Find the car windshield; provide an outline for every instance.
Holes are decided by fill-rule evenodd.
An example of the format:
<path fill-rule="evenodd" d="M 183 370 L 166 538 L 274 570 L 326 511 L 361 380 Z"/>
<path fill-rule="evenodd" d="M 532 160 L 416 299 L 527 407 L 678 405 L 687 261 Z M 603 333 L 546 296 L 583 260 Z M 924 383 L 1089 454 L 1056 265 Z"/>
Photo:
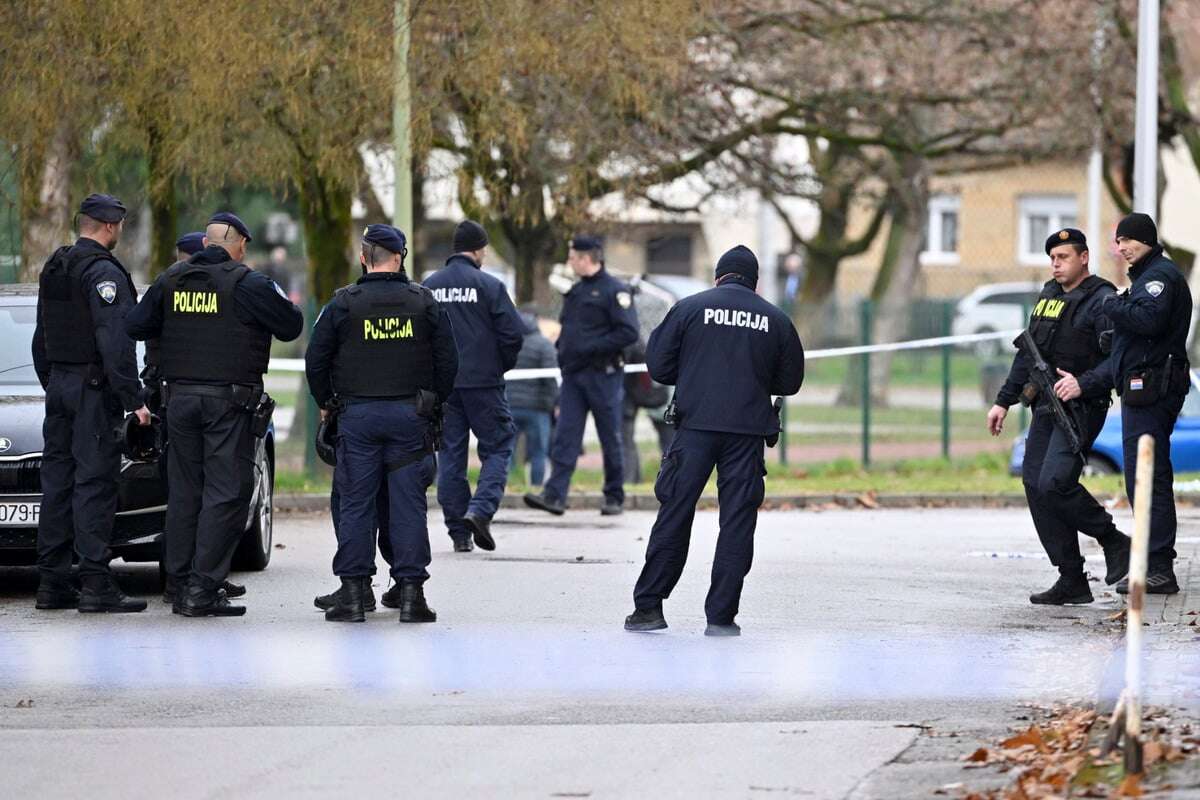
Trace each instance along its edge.
<path fill-rule="evenodd" d="M 37 385 L 39 382 L 32 363 L 31 347 L 33 334 L 36 322 L 36 307 L 32 305 L 0 306 L 0 386 L 27 385 Z"/>

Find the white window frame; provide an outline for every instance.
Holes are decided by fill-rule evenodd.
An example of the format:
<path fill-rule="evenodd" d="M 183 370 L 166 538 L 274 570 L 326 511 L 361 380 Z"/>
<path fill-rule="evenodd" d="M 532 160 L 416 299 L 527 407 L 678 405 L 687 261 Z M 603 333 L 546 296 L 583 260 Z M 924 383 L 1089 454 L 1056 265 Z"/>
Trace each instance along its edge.
<path fill-rule="evenodd" d="M 920 255 L 921 265 L 944 266 L 958 266 L 961 260 L 960 252 L 962 241 L 962 227 L 961 196 L 952 194 L 933 194 L 928 201 L 926 228 L 926 248 Z M 956 245 L 958 249 L 951 251 L 941 250 L 942 236 L 942 217 L 947 212 L 953 212 L 957 219 L 957 236 Z"/>
<path fill-rule="evenodd" d="M 1044 216 L 1048 218 L 1047 236 L 1065 227 L 1077 227 L 1079 217 L 1077 197 L 1073 195 L 1055 194 L 1037 194 L 1018 197 L 1018 218 L 1017 259 L 1020 264 L 1027 266 L 1045 267 L 1048 262 L 1044 250 L 1045 240 L 1031 241 L 1029 227 L 1030 218 L 1034 216 Z"/>

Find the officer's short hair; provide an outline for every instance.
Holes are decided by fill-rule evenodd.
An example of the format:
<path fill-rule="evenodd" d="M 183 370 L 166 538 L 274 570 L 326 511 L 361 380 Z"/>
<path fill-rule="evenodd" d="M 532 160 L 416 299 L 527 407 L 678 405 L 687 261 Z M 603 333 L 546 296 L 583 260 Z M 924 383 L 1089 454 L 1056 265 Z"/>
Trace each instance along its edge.
<path fill-rule="evenodd" d="M 364 258 L 369 266 L 378 266 L 387 262 L 397 254 L 380 245 L 364 241 L 361 244 L 361 251 Z"/>
<path fill-rule="evenodd" d="M 224 244 L 235 245 L 246 239 L 236 228 L 231 225 L 223 222 L 210 223 L 206 228 L 205 235 L 208 243 L 220 245 Z"/>
<path fill-rule="evenodd" d="M 80 232 L 93 232 L 103 227 L 106 223 L 81 212 L 78 216 L 78 220 L 77 224 Z"/>
<path fill-rule="evenodd" d="M 601 265 L 605 265 L 605 253 L 602 245 L 597 244 L 597 245 L 589 249 L 577 251 L 591 259 L 595 264 Z"/>

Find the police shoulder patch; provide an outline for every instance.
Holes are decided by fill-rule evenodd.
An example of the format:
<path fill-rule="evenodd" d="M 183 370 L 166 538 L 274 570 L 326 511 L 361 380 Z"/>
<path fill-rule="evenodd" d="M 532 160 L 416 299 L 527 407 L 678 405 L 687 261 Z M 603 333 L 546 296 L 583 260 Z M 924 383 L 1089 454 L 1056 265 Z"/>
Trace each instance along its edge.
<path fill-rule="evenodd" d="M 628 309 L 632 304 L 632 298 L 630 293 L 622 291 L 617 293 L 616 298 L 619 305 L 624 309 Z"/>
<path fill-rule="evenodd" d="M 1158 297 L 1165 290 L 1165 284 L 1161 281 L 1149 281 L 1145 287 L 1147 292 L 1153 297 Z"/>
<path fill-rule="evenodd" d="M 95 287 L 101 299 L 106 303 L 110 304 L 114 302 L 117 296 L 117 284 L 113 281 L 102 281 L 97 283 Z"/>

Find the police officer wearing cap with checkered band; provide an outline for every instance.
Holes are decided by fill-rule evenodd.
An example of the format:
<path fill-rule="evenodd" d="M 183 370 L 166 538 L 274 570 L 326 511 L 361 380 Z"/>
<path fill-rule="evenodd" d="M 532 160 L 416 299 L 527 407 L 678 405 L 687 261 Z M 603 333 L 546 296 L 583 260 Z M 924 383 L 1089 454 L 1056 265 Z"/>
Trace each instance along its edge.
<path fill-rule="evenodd" d="M 559 515 L 564 512 L 570 483 L 581 449 L 587 413 L 592 413 L 603 454 L 604 481 L 602 515 L 622 514 L 624 498 L 624 471 L 621 435 L 624 377 L 622 351 L 638 340 L 638 326 L 630 288 L 605 270 L 602 241 L 592 236 L 575 236 L 572 241 L 567 261 L 580 280 L 565 294 L 560 320 L 562 328 L 556 344 L 562 376 L 558 418 L 550 446 L 551 474 L 541 494 L 526 494 L 525 505 Z"/>
<path fill-rule="evenodd" d="M 662 606 L 681 576 L 686 561 L 697 502 L 715 467 L 717 474 L 720 526 L 705 609 L 708 636 L 738 636 L 737 616 L 744 579 L 751 567 L 758 508 L 764 499 L 765 445 L 776 441 L 781 424 L 771 397 L 796 394 L 804 378 L 804 351 L 789 315 L 756 294 L 759 262 L 749 249 L 739 245 L 721 256 L 715 271 L 715 287 L 679 301 L 650 336 L 645 359 L 652 379 L 674 387 L 678 430 L 664 456 L 654 490 L 661 506 L 647 545 L 646 562 L 634 589 L 635 612 L 626 619 L 625 630 L 641 632 L 667 628 Z"/>
<path fill-rule="evenodd" d="M 431 290 L 451 322 L 459 353 L 459 364 L 454 391 L 446 402 L 441 451 L 438 455 L 438 499 L 456 552 L 471 551 L 473 541 L 486 551 L 496 549 L 489 526 L 504 494 L 516 431 L 505 393 L 504 372 L 514 367 L 524 340 L 524 325 L 502 281 L 481 270 L 489 241 L 485 228 L 470 219 L 459 223 L 453 235 L 453 252 L 444 267 L 426 277 L 423 283 Z M 466 477 L 470 434 L 476 437 L 481 467 L 474 497 Z"/>
<path fill-rule="evenodd" d="M 82 612 L 136 612 L 145 609 L 147 603 L 124 596 L 110 570 L 110 542 L 117 505 L 117 486 L 121 449 L 115 431 L 125 410 L 135 413 L 139 424 L 149 424 L 150 416 L 141 395 L 134 344 L 124 330 L 124 319 L 138 300 L 131 277 L 112 252 L 121 236 L 126 209 L 118 198 L 95 193 L 84 200 L 78 214 L 79 237 L 74 245 L 58 248 L 47 261 L 40 275 L 36 325 L 32 348 L 34 366 L 45 392 L 44 444 L 41 467 L 42 496 L 37 541 L 40 580 L 36 601 L 38 610 L 77 608 Z M 82 592 L 77 592 L 70 578 L 73 551 L 78 558 Z"/>
<path fill-rule="evenodd" d="M 1079 482 L 1085 455 L 1103 426 L 1111 401 L 1111 382 L 1108 377 L 1103 342 L 1112 326 L 1103 311 L 1105 299 L 1116 291 L 1112 283 L 1089 272 L 1090 255 L 1084 233 L 1071 227 L 1052 234 L 1044 244 L 1054 276 L 1045 285 L 1030 315 L 1029 332 L 1046 362 L 1057 371 L 1056 395 L 1080 411 L 1082 454 L 1073 452 L 1066 433 L 1057 425 L 1045 398 L 1034 398 L 1032 419 L 1026 440 L 1022 476 L 1029 507 L 1040 541 L 1060 577 L 1050 589 L 1030 595 L 1031 603 L 1055 605 L 1091 603 L 1093 599 L 1078 542 L 1079 531 L 1097 540 L 1103 549 L 1106 565 L 1105 582 L 1112 585 L 1128 572 L 1130 545 L 1128 537 L 1117 530 L 1111 516 Z M 1031 355 L 1018 349 L 1010 373 L 986 419 L 990 433 L 1000 435 L 1008 408 L 1019 399 L 1029 380 Z"/>
<path fill-rule="evenodd" d="M 188 617 L 244 615 L 246 607 L 231 605 L 222 589 L 242 533 L 254 487 L 255 412 L 263 393 L 262 381 L 268 365 L 272 337 L 288 342 L 297 338 L 303 329 L 303 314 L 271 279 L 242 264 L 251 232 L 237 215 L 224 211 L 211 216 L 205 231 L 204 250 L 162 273 L 125 321 L 129 334 L 139 340 L 159 339 L 159 367 L 166 382 L 169 502 L 167 511 L 164 561 L 173 611 Z"/>
<path fill-rule="evenodd" d="M 431 558 L 428 533 L 426 492 L 436 473 L 432 424 L 453 390 L 459 357 L 449 321 L 430 290 L 409 280 L 403 269 L 407 251 L 404 233 L 389 225 L 370 225 L 364 232 L 360 261 L 366 273 L 353 285 L 339 290 L 317 319 L 305 357 L 308 386 L 324 417 L 337 409 L 336 481 L 340 492 L 340 513 L 336 532 L 338 545 L 332 568 L 342 583 L 325 615 L 334 622 L 361 622 L 375 601 L 370 586 L 375 560 L 376 504 L 381 484 L 385 482 L 389 512 L 386 522 L 392 550 L 391 574 L 400 588 L 399 606 L 401 623 L 435 622 L 436 614 L 426 603 L 423 587 Z"/>
<path fill-rule="evenodd" d="M 1147 214 L 1133 213 L 1121 219 L 1114 234 L 1118 251 L 1129 265 L 1130 289 L 1106 298 L 1104 311 L 1114 326 L 1107 373 L 1121 400 L 1124 469 L 1128 498 L 1134 500 L 1138 440 L 1144 433 L 1152 436 L 1155 443 L 1155 465 L 1152 492 L 1149 552 L 1146 591 L 1153 594 L 1171 594 L 1180 591 L 1173 569 L 1177 520 L 1173 490 L 1173 470 L 1170 457 L 1170 438 L 1190 386 L 1190 367 L 1187 355 L 1187 336 L 1191 322 L 1192 298 L 1186 279 L 1173 262 L 1165 256 L 1154 221 Z M 1127 593 L 1129 584 L 1125 579 L 1117 587 L 1118 593 Z"/>

